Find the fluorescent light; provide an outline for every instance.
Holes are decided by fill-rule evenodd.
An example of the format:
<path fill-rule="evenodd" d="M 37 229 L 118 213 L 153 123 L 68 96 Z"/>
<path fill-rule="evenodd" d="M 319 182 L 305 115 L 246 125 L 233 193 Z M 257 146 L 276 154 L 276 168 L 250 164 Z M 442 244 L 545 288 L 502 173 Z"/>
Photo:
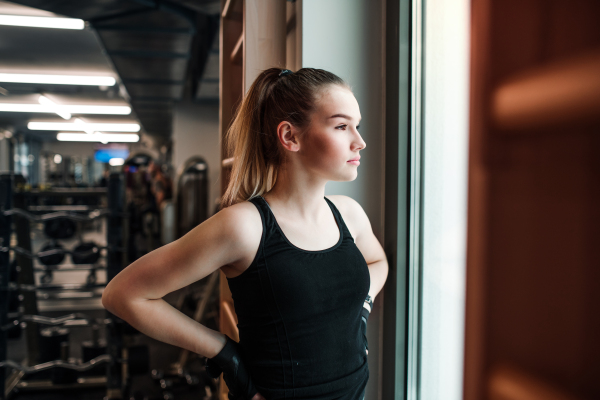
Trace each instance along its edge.
<path fill-rule="evenodd" d="M 74 114 L 94 114 L 117 115 L 129 115 L 132 109 L 128 106 L 107 106 L 85 105 L 56 105 L 57 109 L 63 112 Z M 32 104 L 0 103 L 0 112 L 17 112 L 40 113 L 56 113 L 55 109 L 44 105 Z"/>
<path fill-rule="evenodd" d="M 78 118 L 77 117 L 74 121 L 74 124 L 80 129 L 76 129 L 79 130 L 84 131 L 88 134 L 94 134 L 95 130 L 90 126 L 86 125 L 84 121 Z"/>
<path fill-rule="evenodd" d="M 122 158 L 111 158 L 109 161 L 109 165 L 114 166 L 118 166 L 123 165 L 125 160 Z"/>
<path fill-rule="evenodd" d="M 127 132 L 139 132 L 140 128 L 140 125 L 136 123 L 86 123 L 50 122 L 29 122 L 27 126 L 29 130 L 45 130 L 58 131 L 62 130 L 67 131 L 90 131 Z"/>
<path fill-rule="evenodd" d="M 57 104 L 53 102 L 49 99 L 46 97 L 42 95 L 40 95 L 38 100 L 41 105 L 44 105 L 55 112 L 58 115 L 64 119 L 67 120 L 71 119 L 71 114 L 65 111 L 60 109 Z"/>
<path fill-rule="evenodd" d="M 109 142 L 139 142 L 139 135 L 135 134 L 114 134 L 96 133 L 92 134 L 82 133 L 70 133 L 62 132 L 57 134 L 57 140 L 62 141 L 96 142 L 108 143 Z"/>
<path fill-rule="evenodd" d="M 84 29 L 85 24 L 83 20 L 70 18 L 45 17 L 10 15 L 0 15 L 0 25 L 46 28 L 69 29 L 80 30 Z"/>
<path fill-rule="evenodd" d="M 85 105 L 65 105 L 60 108 L 64 108 L 73 114 L 99 114 L 122 115 L 129 115 L 131 112 L 131 108 L 128 106 L 107 106 Z"/>
<path fill-rule="evenodd" d="M 0 82 L 19 83 L 53 84 L 78 85 L 101 86 L 113 86 L 116 82 L 115 77 L 105 76 L 91 76 L 69 75 L 28 74 L 6 73 L 0 73 Z"/>

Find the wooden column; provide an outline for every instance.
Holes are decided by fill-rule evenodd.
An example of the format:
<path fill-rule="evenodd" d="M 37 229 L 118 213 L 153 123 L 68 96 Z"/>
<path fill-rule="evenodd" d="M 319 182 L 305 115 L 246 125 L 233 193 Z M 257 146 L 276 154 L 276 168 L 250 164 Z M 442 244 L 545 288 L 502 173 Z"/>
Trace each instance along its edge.
<path fill-rule="evenodd" d="M 261 71 L 271 67 L 286 68 L 286 2 L 279 0 L 251 0 L 244 3 L 244 94 L 249 89 L 255 79 Z"/>
<path fill-rule="evenodd" d="M 469 189 L 464 400 L 600 399 L 600 346 L 599 289 L 600 275 L 598 245 L 600 237 L 600 32 L 597 27 L 600 4 L 597 0 L 559 1 L 527 0 L 474 0 L 472 4 Z"/>
<path fill-rule="evenodd" d="M 270 67 L 298 69 L 301 62 L 301 38 L 298 12 L 301 8 L 301 1 L 293 3 L 280 0 L 221 0 L 222 11 L 220 30 L 220 113 L 219 126 L 221 150 L 221 196 L 225 193 L 229 181 L 233 159 L 225 147 L 224 137 L 235 115 L 236 110 L 244 94 L 261 71 Z M 220 272 L 220 331 L 239 342 L 237 319 L 232 298 L 225 275 Z M 227 387 L 222 380 L 219 390 L 219 399 L 227 400 L 228 392 Z M 287 49 L 286 43 L 293 44 L 293 49 Z"/>

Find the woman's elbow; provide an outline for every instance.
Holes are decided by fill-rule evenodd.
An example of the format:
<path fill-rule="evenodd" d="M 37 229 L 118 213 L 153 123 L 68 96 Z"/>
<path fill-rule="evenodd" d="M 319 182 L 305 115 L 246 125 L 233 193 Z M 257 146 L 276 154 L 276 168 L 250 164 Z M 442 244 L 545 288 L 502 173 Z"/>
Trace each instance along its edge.
<path fill-rule="evenodd" d="M 104 290 L 102 294 L 101 301 L 103 307 L 110 312 L 114 314 L 115 314 L 114 309 L 114 304 L 118 302 L 115 301 L 115 296 L 113 292 L 110 290 L 108 290 L 108 285 Z"/>
<path fill-rule="evenodd" d="M 122 294 L 128 293 L 127 289 L 120 287 L 116 286 L 111 281 L 105 288 L 102 295 L 101 302 L 104 308 L 113 314 L 120 317 L 123 313 L 124 308 L 126 308 L 128 303 L 128 298 Z"/>

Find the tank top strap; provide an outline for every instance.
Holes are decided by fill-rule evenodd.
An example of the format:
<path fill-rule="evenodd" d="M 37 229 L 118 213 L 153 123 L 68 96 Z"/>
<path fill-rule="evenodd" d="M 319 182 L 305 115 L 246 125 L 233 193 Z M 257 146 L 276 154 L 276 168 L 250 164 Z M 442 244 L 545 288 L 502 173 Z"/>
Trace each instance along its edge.
<path fill-rule="evenodd" d="M 344 240 L 348 240 L 348 239 L 354 242 L 354 239 L 349 230 L 341 214 L 337 208 L 334 204 L 334 203 L 325 197 L 325 199 L 329 205 L 344 235 Z"/>
<path fill-rule="evenodd" d="M 256 206 L 261 216 L 263 224 L 263 237 L 267 242 L 267 238 L 269 238 L 276 232 L 277 228 L 276 222 L 268 204 L 265 199 L 261 196 L 257 196 L 248 200 Z"/>
<path fill-rule="evenodd" d="M 269 238 L 277 232 L 277 224 L 269 205 L 262 196 L 257 196 L 248 200 L 251 202 L 259 209 L 263 223 L 264 238 Z M 354 239 L 349 230 L 341 214 L 335 205 L 328 199 L 324 197 L 330 208 L 343 234 L 343 240 L 350 240 L 354 242 Z"/>

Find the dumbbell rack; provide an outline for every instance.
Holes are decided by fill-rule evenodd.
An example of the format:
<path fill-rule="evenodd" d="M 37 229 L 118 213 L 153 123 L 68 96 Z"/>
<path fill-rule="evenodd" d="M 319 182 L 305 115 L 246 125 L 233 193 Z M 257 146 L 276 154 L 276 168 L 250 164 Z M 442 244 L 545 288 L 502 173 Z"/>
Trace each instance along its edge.
<path fill-rule="evenodd" d="M 41 256 L 31 251 L 30 221 L 43 221 L 59 217 L 82 221 L 87 221 L 99 218 L 106 218 L 106 274 L 108 282 L 121 271 L 126 264 L 127 255 L 123 244 L 127 241 L 127 219 L 124 213 L 125 195 L 124 178 L 122 174 L 116 173 L 110 175 L 107 189 L 99 188 L 84 190 L 71 189 L 46 191 L 32 190 L 22 190 L 25 182 L 21 175 L 9 174 L 0 174 L 0 399 L 6 399 L 25 374 L 52 369 L 63 371 L 87 371 L 102 363 L 106 363 L 106 376 L 96 380 L 81 378 L 63 387 L 107 386 L 107 399 L 121 399 L 127 391 L 130 372 L 134 367 L 134 357 L 139 363 L 144 357 L 132 347 L 126 347 L 129 337 L 125 334 L 137 332 L 122 320 L 107 311 L 104 319 L 94 319 L 78 313 L 56 318 L 50 318 L 37 315 L 37 292 L 41 290 L 93 290 L 106 285 L 97 283 L 50 285 L 36 285 L 34 278 L 33 258 Z M 36 365 L 39 360 L 40 350 L 39 324 L 55 326 L 104 326 L 106 330 L 106 353 L 84 363 L 74 363 L 65 358 Z M 67 196 L 80 195 L 107 195 L 108 209 L 96 210 L 85 215 L 62 211 L 39 216 L 25 210 L 26 196 L 61 195 Z M 7 359 L 7 331 L 18 326 L 26 332 L 27 346 L 27 359 L 20 364 Z M 9 292 L 19 290 L 23 299 L 23 312 L 8 314 Z M 20 268 L 17 284 L 9 282 L 10 250 L 14 253 Z M 13 219 L 15 227 L 16 244 L 11 244 Z M 37 388 L 42 390 L 50 388 L 48 384 L 38 384 Z M 7 379 L 8 367 L 12 368 L 12 375 Z M 80 266 L 72 269 L 98 268 Z M 97 338 L 97 328 L 94 332 Z"/>

